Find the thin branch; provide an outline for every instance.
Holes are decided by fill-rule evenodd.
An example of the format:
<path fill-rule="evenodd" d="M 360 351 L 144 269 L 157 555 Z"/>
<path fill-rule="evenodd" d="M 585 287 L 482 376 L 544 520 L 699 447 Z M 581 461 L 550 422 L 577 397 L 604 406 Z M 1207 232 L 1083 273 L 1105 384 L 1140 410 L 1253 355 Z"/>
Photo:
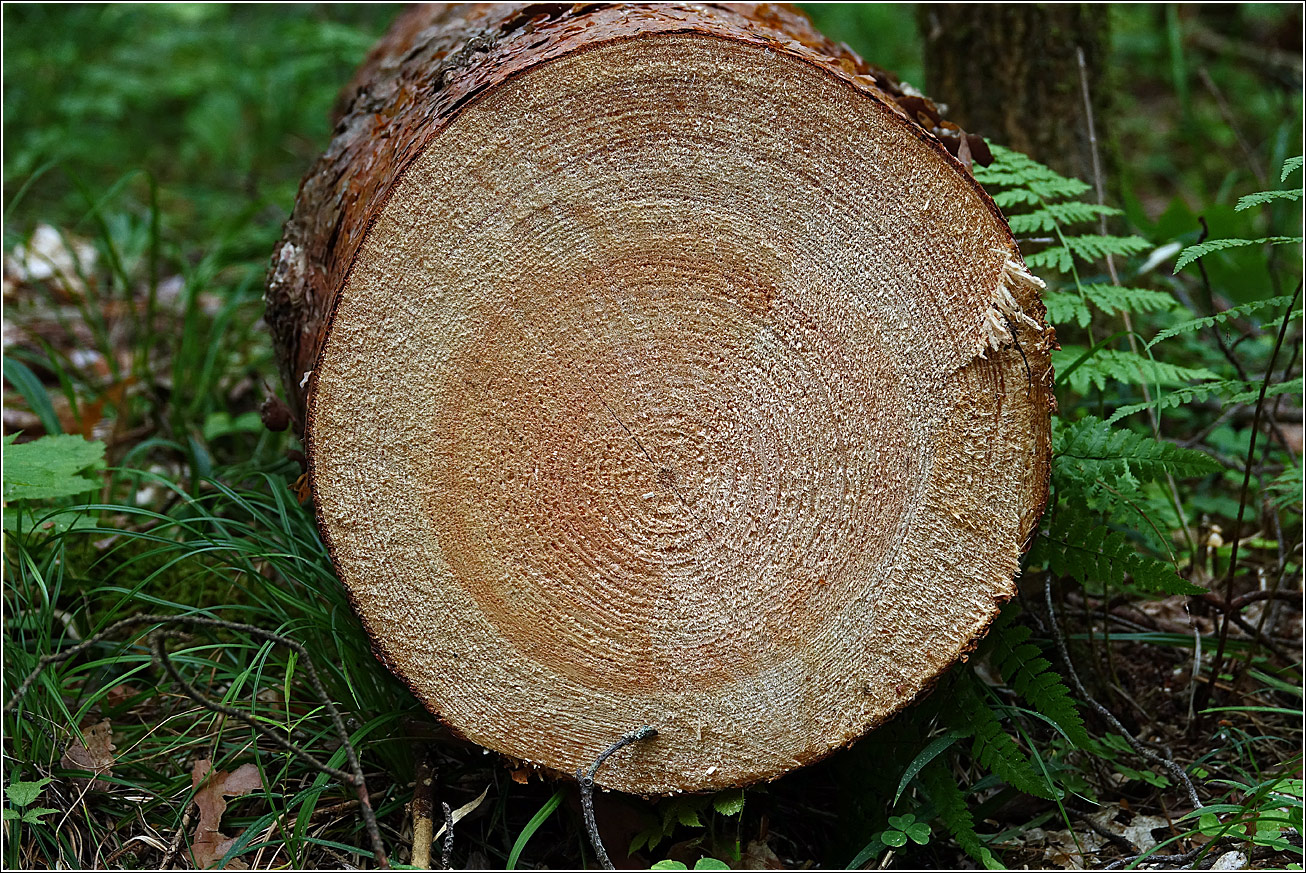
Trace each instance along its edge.
<path fill-rule="evenodd" d="M 191 811 L 195 806 L 193 800 L 187 804 L 180 824 L 161 860 L 159 866 L 159 870 L 168 870 L 179 849 L 186 832 L 188 831 L 192 816 Z"/>
<path fill-rule="evenodd" d="M 412 848 L 410 858 L 411 866 L 421 870 L 430 869 L 430 851 L 433 840 L 432 799 L 434 778 L 429 751 L 423 753 L 417 765 L 411 811 L 413 826 Z"/>
<path fill-rule="evenodd" d="M 1281 321 L 1280 327 L 1260 389 L 1253 419 L 1240 494 L 1239 505 L 1225 582 L 1225 603 L 1233 604 L 1233 587 L 1241 538 L 1240 533 L 1244 516 L 1265 398 L 1274 372 L 1277 359 L 1302 290 L 1303 285 L 1300 280 Z M 1231 611 L 1226 611 L 1223 616 L 1216 651 L 1211 665 L 1210 680 L 1199 692 L 1201 699 L 1198 709 L 1204 705 L 1219 675 L 1229 630 Z"/>
<path fill-rule="evenodd" d="M 1105 188 L 1088 79 L 1086 61 L 1082 46 L 1076 48 L 1089 140 L 1098 206 L 1105 206 Z M 1192 551 L 1196 552 L 1197 544 L 1191 533 L 1176 482 L 1168 471 L 1166 477 L 1172 500 L 1186 538 Z M 1140 379 L 1140 385 L 1146 404 L 1146 412 L 1155 437 L 1160 440 L 1159 423 L 1147 380 Z M 1139 349 L 1129 310 L 1122 310 L 1121 314 L 1131 352 L 1137 356 Z M 1106 265 L 1113 285 L 1120 287 L 1120 282 L 1112 254 L 1108 252 L 1106 256 Z M 1107 215 L 1102 214 L 1100 218 L 1100 230 L 1103 235 L 1108 235 Z"/>
<path fill-rule="evenodd" d="M 1247 165 L 1255 177 L 1258 184 L 1262 189 L 1268 187 L 1269 183 L 1265 170 L 1261 166 L 1259 159 L 1244 137 L 1228 102 L 1209 72 L 1206 66 L 1202 65 L 1198 70 L 1198 75 L 1206 89 L 1210 92 L 1227 127 L 1233 134 L 1239 148 L 1242 152 Z"/>
<path fill-rule="evenodd" d="M 627 734 L 603 752 L 588 770 L 578 770 L 576 775 L 579 783 L 584 821 L 598 860 L 604 869 L 611 870 L 615 869 L 603 846 L 596 822 L 593 801 L 594 776 L 600 767 L 616 752 L 630 744 L 657 736 L 657 730 L 650 726 L 644 726 Z"/>
<path fill-rule="evenodd" d="M 446 801 L 441 803 L 444 816 L 444 823 L 445 835 L 442 843 L 441 858 L 442 869 L 447 870 L 452 869 L 451 862 L 453 843 L 454 824 L 453 813 L 450 806 Z"/>
<path fill-rule="evenodd" d="M 1147 748 L 1129 732 L 1113 714 L 1089 695 L 1071 661 L 1064 637 L 1058 624 L 1052 598 L 1051 579 L 1050 574 L 1045 582 L 1045 597 L 1050 629 L 1055 639 L 1060 656 L 1068 676 L 1081 698 L 1087 703 L 1118 732 L 1122 735 L 1138 755 L 1165 768 L 1185 790 L 1195 810 L 1203 806 L 1193 783 L 1185 771 L 1174 761 L 1156 754 Z"/>

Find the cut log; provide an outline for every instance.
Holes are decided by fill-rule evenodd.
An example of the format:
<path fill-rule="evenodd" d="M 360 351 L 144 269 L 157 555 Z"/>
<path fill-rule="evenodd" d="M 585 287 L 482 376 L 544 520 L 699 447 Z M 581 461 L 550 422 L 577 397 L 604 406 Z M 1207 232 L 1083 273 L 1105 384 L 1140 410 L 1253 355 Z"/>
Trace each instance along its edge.
<path fill-rule="evenodd" d="M 967 143 L 925 100 L 826 40 L 790 8 L 534 4 L 412 9 L 402 16 L 345 92 L 336 138 L 306 179 L 270 272 L 267 311 L 294 411 L 303 417 L 320 531 L 380 658 L 448 725 L 478 744 L 550 770 L 573 773 L 630 730 L 650 724 L 658 737 L 622 749 L 599 770 L 597 784 L 646 794 L 709 790 L 773 778 L 848 743 L 901 709 L 974 645 L 1006 598 L 1047 496 L 1052 339 L 1036 289 L 1000 212 L 937 135 Z"/>

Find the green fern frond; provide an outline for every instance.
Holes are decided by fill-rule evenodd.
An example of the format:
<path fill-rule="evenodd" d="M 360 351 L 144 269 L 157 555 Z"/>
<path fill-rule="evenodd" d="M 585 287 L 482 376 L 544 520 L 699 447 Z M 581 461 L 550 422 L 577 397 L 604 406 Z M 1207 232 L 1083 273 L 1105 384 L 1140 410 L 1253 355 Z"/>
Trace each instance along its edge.
<path fill-rule="evenodd" d="M 1188 368 L 1152 359 L 1126 351 L 1101 349 L 1071 370 L 1071 366 L 1082 359 L 1088 350 L 1079 346 L 1068 345 L 1052 352 L 1052 358 L 1058 381 L 1068 380 L 1072 389 L 1079 394 L 1087 394 L 1091 385 L 1104 391 L 1108 382 L 1116 381 L 1127 384 L 1142 384 L 1165 387 L 1188 386 L 1195 382 L 1217 379 L 1217 374 L 1205 368 Z"/>
<path fill-rule="evenodd" d="M 921 771 L 919 778 L 922 786 L 935 808 L 938 819 L 952 835 L 960 847 L 971 857 L 991 870 L 1001 870 L 1003 866 L 981 840 L 976 832 L 973 817 L 966 803 L 964 794 L 946 767 L 939 759 L 935 759 Z"/>
<path fill-rule="evenodd" d="M 1303 498 L 1303 472 L 1301 467 L 1291 467 L 1267 484 L 1266 488 L 1274 494 L 1273 501 L 1280 509 L 1287 509 L 1295 505 L 1301 505 Z"/>
<path fill-rule="evenodd" d="M 1259 387 L 1257 383 L 1240 380 L 1224 380 L 1209 382 L 1175 389 L 1155 397 L 1151 400 L 1119 407 L 1105 423 L 1111 425 L 1132 414 L 1151 408 L 1163 410 L 1203 401 L 1212 396 L 1221 398 L 1225 406 L 1255 402 L 1259 396 Z M 1295 381 L 1270 385 L 1266 393 L 1267 398 L 1287 393 L 1301 393 L 1301 381 Z"/>
<path fill-rule="evenodd" d="M 1109 584 L 1119 588 L 1129 576 L 1137 588 L 1154 593 L 1175 594 L 1203 594 L 1206 590 L 1181 578 L 1171 565 L 1139 554 L 1125 536 L 1106 527 L 1095 517 L 1066 505 L 1048 530 L 1036 539 L 1029 555 L 1031 565 L 1046 567 L 1057 576 L 1070 576 L 1085 584 Z"/>
<path fill-rule="evenodd" d="M 1163 341 L 1178 335 L 1198 331 L 1236 318 L 1240 318 L 1265 308 L 1289 305 L 1293 298 L 1289 296 L 1282 296 L 1252 302 L 1230 308 L 1210 316 L 1190 320 L 1162 331 L 1147 344 L 1148 349 Z"/>
<path fill-rule="evenodd" d="M 1005 616 L 1013 613 L 1007 612 L 990 634 L 986 642 L 992 666 L 1000 673 L 1009 687 L 1058 728 L 1076 748 L 1087 748 L 1090 740 L 1077 707 L 1060 675 L 1050 669 L 1051 665 L 1035 644 L 1028 642 L 1032 631 L 1027 627 L 1015 624 Z"/>
<path fill-rule="evenodd" d="M 1073 321 L 1078 323 L 1080 327 L 1086 327 L 1091 321 L 1091 312 L 1088 304 L 1082 296 L 1076 293 L 1068 292 L 1045 292 L 1043 299 L 1047 312 L 1046 319 L 1051 325 L 1060 325 L 1069 323 Z"/>
<path fill-rule="evenodd" d="M 1300 244 L 1304 241 L 1301 236 L 1274 236 L 1255 239 L 1234 238 L 1209 240 L 1195 245 L 1186 247 L 1180 254 L 1173 272 L 1177 274 L 1185 267 L 1194 261 L 1214 252 L 1232 248 L 1265 244 L 1275 245 Z"/>
<path fill-rule="evenodd" d="M 1114 428 L 1096 417 L 1088 416 L 1078 421 L 1058 426 L 1054 438 L 1054 473 L 1060 482 L 1092 483 L 1098 480 L 1112 480 L 1123 475 L 1154 480 L 1169 474 L 1181 478 L 1201 476 L 1221 471 L 1221 464 L 1206 454 L 1121 428 Z"/>
<path fill-rule="evenodd" d="M 1002 209 L 1021 204 L 1037 205 L 1078 196 L 1090 190 L 1090 186 L 1080 180 L 1065 177 L 1023 154 L 1001 146 L 991 145 L 994 161 L 989 167 L 975 167 L 975 178 L 987 188 L 1011 188 L 993 195 L 995 203 Z"/>
<path fill-rule="evenodd" d="M 1105 313 L 1111 315 L 1127 312 L 1134 313 L 1149 313 L 1181 308 L 1181 304 L 1168 291 L 1128 287 L 1098 283 L 1082 284 L 1081 291 L 1091 302 Z"/>
<path fill-rule="evenodd" d="M 1257 192 L 1241 197 L 1235 207 L 1235 211 L 1243 211 L 1250 208 L 1279 200 L 1291 200 L 1295 201 L 1301 199 L 1303 192 L 1301 188 Z"/>
<path fill-rule="evenodd" d="M 1013 233 L 1022 234 L 1053 231 L 1057 228 L 1091 221 L 1103 216 L 1115 216 L 1123 214 L 1120 209 L 1099 204 L 1069 201 L 1062 203 L 1052 203 L 1036 211 L 1019 215 L 1014 215 L 1009 218 L 1009 225 Z"/>
<path fill-rule="evenodd" d="M 1128 257 L 1147 250 L 1151 244 L 1137 235 L 1125 237 L 1096 235 L 1080 235 L 1076 236 L 1064 236 L 1062 245 L 1052 246 L 1025 258 L 1027 264 L 1033 268 L 1049 267 L 1064 273 L 1070 272 L 1075 258 L 1088 264 L 1110 255 Z"/>
<path fill-rule="evenodd" d="M 977 181 L 984 185 L 1022 186 L 1034 181 L 1066 181 L 1061 175 L 1023 153 L 997 144 L 989 144 L 994 160 L 988 167 L 975 166 L 975 174 Z"/>
<path fill-rule="evenodd" d="M 1037 771 L 1009 734 L 1004 730 L 1000 719 L 984 700 L 974 678 L 962 673 L 954 684 L 951 704 L 945 716 L 950 726 L 963 735 L 973 737 L 972 754 L 976 762 L 1009 785 L 1028 794 L 1050 800 L 1058 799 L 1059 795 Z"/>
<path fill-rule="evenodd" d="M 1147 313 L 1181 308 L 1181 304 L 1168 292 L 1148 289 L 1118 286 L 1107 284 L 1091 283 L 1080 286 L 1078 294 L 1071 292 L 1047 292 L 1043 298 L 1048 313 L 1047 320 L 1054 325 L 1075 321 L 1082 327 L 1087 327 L 1091 322 L 1090 303 L 1107 315 L 1115 315 L 1126 312 L 1133 313 Z"/>
<path fill-rule="evenodd" d="M 1293 172 L 1302 168 L 1303 164 L 1303 156 L 1296 156 L 1286 160 L 1282 168 L 1280 182 L 1286 181 L 1287 177 Z"/>
<path fill-rule="evenodd" d="M 1035 181 L 1024 183 L 1024 187 L 1015 187 L 992 194 L 994 202 L 1004 211 L 1014 206 L 1047 204 L 1079 196 L 1091 190 L 1091 186 L 1076 179 L 1066 179 L 1059 176 L 1056 181 Z"/>

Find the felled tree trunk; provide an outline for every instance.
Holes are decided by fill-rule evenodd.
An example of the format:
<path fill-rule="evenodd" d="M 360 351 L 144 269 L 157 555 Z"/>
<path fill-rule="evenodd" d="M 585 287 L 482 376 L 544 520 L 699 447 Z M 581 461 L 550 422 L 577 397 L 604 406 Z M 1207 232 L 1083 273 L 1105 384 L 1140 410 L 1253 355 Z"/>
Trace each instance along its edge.
<path fill-rule="evenodd" d="M 1045 504 L 1049 460 L 1050 342 L 1036 288 L 997 209 L 933 130 L 965 156 L 975 150 L 961 132 L 788 9 L 535 4 L 413 9 L 402 16 L 345 92 L 336 138 L 306 179 L 270 272 L 267 314 L 295 408 L 303 410 L 320 531 L 381 658 L 451 727 L 484 746 L 551 770 L 574 772 L 631 729 L 653 725 L 657 738 L 624 748 L 598 772 L 599 784 L 644 793 L 715 789 L 774 777 L 847 743 L 902 708 L 973 645 L 1013 589 L 1018 557 Z"/>

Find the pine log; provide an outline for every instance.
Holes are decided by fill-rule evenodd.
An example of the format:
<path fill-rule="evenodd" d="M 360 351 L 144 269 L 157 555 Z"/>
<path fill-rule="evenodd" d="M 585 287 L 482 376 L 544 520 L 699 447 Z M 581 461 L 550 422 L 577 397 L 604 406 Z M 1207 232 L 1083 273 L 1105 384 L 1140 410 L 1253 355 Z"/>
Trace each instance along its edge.
<path fill-rule="evenodd" d="M 932 103 L 818 34 L 798 11 L 778 6 L 508 4 L 413 8 L 402 15 L 344 93 L 334 141 L 306 178 L 269 275 L 267 314 L 294 412 L 303 421 L 319 529 L 380 658 L 449 726 L 476 743 L 548 770 L 573 773 L 630 730 L 651 724 L 658 737 L 624 748 L 599 770 L 597 784 L 647 794 L 711 790 L 773 778 L 850 742 L 907 705 L 974 645 L 1013 589 L 1019 558 L 1047 502 L 1052 330 L 1007 225 L 966 166 L 979 144 L 939 117 Z"/>

